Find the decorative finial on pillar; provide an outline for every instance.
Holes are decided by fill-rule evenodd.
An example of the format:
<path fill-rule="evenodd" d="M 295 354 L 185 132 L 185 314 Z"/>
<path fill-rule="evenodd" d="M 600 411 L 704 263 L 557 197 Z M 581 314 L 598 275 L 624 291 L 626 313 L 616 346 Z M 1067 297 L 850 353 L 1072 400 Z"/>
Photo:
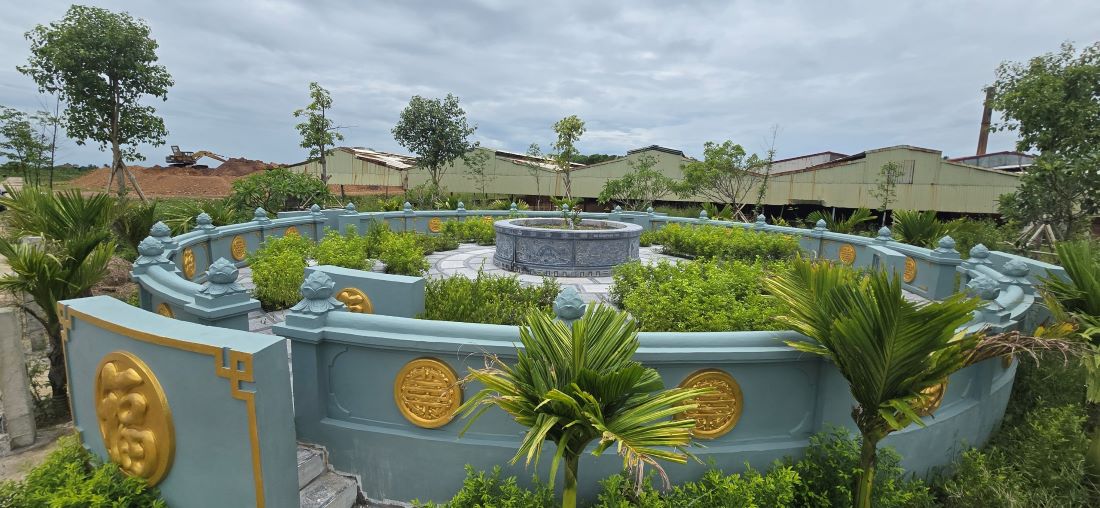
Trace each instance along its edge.
<path fill-rule="evenodd" d="M 331 277 L 321 271 L 313 271 L 304 281 L 299 290 L 303 299 L 292 307 L 292 311 L 310 314 L 321 314 L 336 309 L 345 308 L 344 304 L 333 297 L 335 284 Z"/>

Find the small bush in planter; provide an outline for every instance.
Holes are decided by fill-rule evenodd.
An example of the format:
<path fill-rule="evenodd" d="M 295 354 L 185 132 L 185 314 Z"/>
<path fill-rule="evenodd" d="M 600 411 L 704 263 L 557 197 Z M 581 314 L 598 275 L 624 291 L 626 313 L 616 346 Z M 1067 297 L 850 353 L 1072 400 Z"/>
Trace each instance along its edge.
<path fill-rule="evenodd" d="M 252 270 L 252 278 L 255 285 L 254 297 L 260 301 L 264 308 L 269 310 L 289 307 L 301 299 L 299 289 L 304 279 L 304 271 L 307 265 L 306 259 L 311 255 L 314 246 L 309 239 L 293 235 L 279 238 L 271 238 L 265 241 L 262 247 L 249 256 L 249 264 Z"/>
<path fill-rule="evenodd" d="M 676 331 L 680 332 L 774 330 L 783 328 L 775 318 L 784 308 L 781 302 L 766 294 L 761 283 L 767 274 L 786 269 L 786 264 L 781 262 L 746 263 L 738 261 L 701 261 L 665 262 L 647 266 L 637 261 L 621 265 L 614 269 L 610 295 L 613 303 L 632 314 L 638 321 L 642 331 Z"/>
<path fill-rule="evenodd" d="M 331 265 L 354 269 L 364 270 L 370 268 L 370 261 L 367 257 L 363 239 L 355 232 L 354 226 L 350 226 L 344 236 L 333 230 L 329 230 L 315 249 L 315 259 L 318 265 Z"/>
<path fill-rule="evenodd" d="M 378 258 L 385 264 L 385 273 L 415 276 L 421 275 L 429 269 L 429 264 L 424 257 L 424 250 L 421 242 L 415 233 L 407 233 L 397 234 L 391 233 L 382 237 Z"/>
<path fill-rule="evenodd" d="M 536 308 L 549 313 L 554 299 L 561 289 L 553 279 L 544 278 L 540 286 L 526 286 L 521 284 L 516 276 L 490 276 L 479 270 L 477 277 L 471 280 L 460 276 L 428 280 L 425 290 L 425 311 L 420 317 L 424 319 L 478 323 L 517 325 L 522 324 L 529 311 Z"/>
<path fill-rule="evenodd" d="M 648 242 L 662 244 L 664 253 L 683 257 L 751 261 L 759 259 L 764 260 L 779 260 L 793 257 L 800 251 L 797 239 L 789 235 L 753 231 L 737 227 L 701 226 L 686 226 L 678 224 L 670 224 L 648 238 Z"/>

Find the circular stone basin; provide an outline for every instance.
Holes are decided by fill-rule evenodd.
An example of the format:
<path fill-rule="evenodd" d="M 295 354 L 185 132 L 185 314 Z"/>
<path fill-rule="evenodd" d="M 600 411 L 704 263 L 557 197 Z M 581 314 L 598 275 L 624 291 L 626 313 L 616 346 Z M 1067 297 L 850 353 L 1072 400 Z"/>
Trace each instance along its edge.
<path fill-rule="evenodd" d="M 578 229 L 565 229 L 562 219 L 548 218 L 524 218 L 495 221 L 494 226 L 496 234 L 495 264 L 505 270 L 536 275 L 560 277 L 596 277 L 609 276 L 613 267 L 639 258 L 639 241 L 643 228 L 638 225 L 614 221 L 589 219 L 581 222 Z"/>

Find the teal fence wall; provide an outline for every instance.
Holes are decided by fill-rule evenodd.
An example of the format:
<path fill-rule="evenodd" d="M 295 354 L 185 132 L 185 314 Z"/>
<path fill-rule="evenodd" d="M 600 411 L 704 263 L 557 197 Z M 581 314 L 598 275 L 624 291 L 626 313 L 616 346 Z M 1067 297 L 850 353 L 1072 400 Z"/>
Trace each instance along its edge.
<path fill-rule="evenodd" d="M 461 440 L 456 436 L 463 423 L 440 417 L 443 406 L 478 388 L 454 383 L 469 367 L 483 367 L 487 354 L 512 359 L 519 344 L 517 327 L 414 320 L 412 312 L 351 312 L 334 296 L 356 275 L 320 266 L 310 270 L 302 291 L 306 296 L 274 330 L 291 340 L 295 417 L 298 439 L 328 446 L 334 466 L 360 476 L 366 496 L 378 500 L 446 500 L 461 484 L 464 463 L 485 469 L 506 464 L 515 452 L 522 429 L 498 410 L 484 416 Z M 762 469 L 778 458 L 801 454 L 809 436 L 830 424 L 851 427 L 851 400 L 846 383 L 829 363 L 788 349 L 779 339 L 799 337 L 791 332 L 737 332 L 733 333 L 642 333 L 639 360 L 658 369 L 667 386 L 675 386 L 707 368 L 731 377 L 739 388 L 739 416 L 731 430 L 705 442 L 699 456 L 733 472 L 748 463 Z M 1040 276 L 1065 276 L 1058 267 L 977 246 L 964 261 L 948 236 L 932 250 L 895 242 L 885 228 L 874 238 L 829 232 L 823 227 L 801 229 L 766 224 L 762 217 L 750 224 L 617 211 L 609 213 L 587 213 L 582 216 L 627 221 L 652 230 L 671 224 L 710 225 L 797 236 L 805 256 L 894 271 L 911 293 L 934 300 L 964 290 L 984 299 L 968 328 L 994 330 L 1029 329 L 1044 317 L 1034 288 Z M 283 213 L 272 221 L 260 210 L 253 222 L 198 230 L 175 238 L 158 238 L 163 251 L 136 265 L 134 277 L 150 295 L 149 310 L 159 301 L 197 301 L 204 287 L 230 284 L 228 275 L 213 275 L 242 264 L 265 238 L 295 233 L 317 239 L 328 229 L 367 231 L 373 222 L 385 222 L 392 230 L 435 233 L 446 220 L 491 220 L 513 216 L 556 217 L 556 212 L 446 210 L 359 213 L 350 204 L 346 209 Z M 1010 360 L 991 360 L 956 373 L 942 386 L 941 397 L 925 419 L 927 427 L 909 427 L 886 440 L 903 454 L 906 468 L 919 473 L 948 462 L 963 444 L 981 444 L 1000 420 L 1010 393 L 1016 365 Z M 582 468 L 593 478 L 615 473 L 621 464 L 615 457 L 585 458 Z M 392 287 L 383 275 L 381 285 L 359 285 L 371 302 L 383 301 Z M 705 465 L 668 466 L 674 481 L 696 477 Z M 535 472 L 518 467 L 508 471 L 525 479 Z M 591 496 L 595 485 L 587 484 L 582 495 Z"/>
<path fill-rule="evenodd" d="M 286 344 L 283 338 L 194 324 L 150 313 L 105 296 L 60 302 L 64 331 L 64 346 L 74 424 L 84 446 L 99 457 L 121 463 L 123 470 L 154 483 L 170 506 L 217 506 L 298 507 L 296 445 Z"/>

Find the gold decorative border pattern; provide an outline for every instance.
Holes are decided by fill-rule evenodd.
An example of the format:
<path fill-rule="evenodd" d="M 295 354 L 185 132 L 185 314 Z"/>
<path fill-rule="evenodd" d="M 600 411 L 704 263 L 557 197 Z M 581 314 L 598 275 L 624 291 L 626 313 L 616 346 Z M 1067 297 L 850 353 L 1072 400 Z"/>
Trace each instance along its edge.
<path fill-rule="evenodd" d="M 849 244 L 843 244 L 839 249 L 839 260 L 848 265 L 852 265 L 856 258 L 856 250 L 853 245 Z"/>
<path fill-rule="evenodd" d="M 911 283 L 915 280 L 918 270 L 918 264 L 914 258 L 907 256 L 904 263 L 903 281 L 906 283 Z"/>
<path fill-rule="evenodd" d="M 687 389 L 711 387 L 715 393 L 698 397 L 688 402 L 697 405 L 695 409 L 681 413 L 676 417 L 683 419 L 691 418 L 696 420 L 696 426 L 692 433 L 697 437 L 704 439 L 713 439 L 728 433 L 737 425 L 744 408 L 743 394 L 738 382 L 728 373 L 719 369 L 701 369 L 691 374 L 680 383 L 679 387 Z"/>
<path fill-rule="evenodd" d="M 244 402 L 247 410 L 253 470 L 253 482 L 258 508 L 263 508 L 265 504 L 263 485 L 263 476 L 255 400 L 255 392 L 240 389 L 242 382 L 254 383 L 253 356 L 248 353 L 166 337 L 138 330 L 130 329 L 58 303 L 58 309 L 62 327 L 62 352 L 68 358 L 67 344 L 74 319 L 78 319 L 92 325 L 131 339 L 189 352 L 211 356 L 214 361 L 215 374 L 228 380 L 230 384 L 230 394 L 233 398 Z M 67 379 L 71 379 L 68 363 L 65 364 Z M 70 398 L 70 414 L 72 414 L 72 402 Z"/>
<path fill-rule="evenodd" d="M 170 318 L 174 318 L 174 314 L 170 306 L 166 303 L 161 302 L 156 309 L 156 313 L 162 316 Z"/>
<path fill-rule="evenodd" d="M 189 247 L 183 250 L 182 259 L 183 275 L 189 280 L 193 279 L 196 271 L 196 263 L 194 253 L 192 249 Z"/>
<path fill-rule="evenodd" d="M 243 236 L 239 235 L 235 235 L 231 242 L 231 254 L 236 261 L 240 261 L 244 260 L 247 254 L 247 244 Z"/>
<path fill-rule="evenodd" d="M 394 382 L 394 392 L 395 404 L 402 415 L 411 423 L 422 428 L 438 428 L 450 422 L 461 405 L 463 395 L 458 376 L 450 366 L 436 358 L 424 357 L 409 361 L 398 373 Z"/>

